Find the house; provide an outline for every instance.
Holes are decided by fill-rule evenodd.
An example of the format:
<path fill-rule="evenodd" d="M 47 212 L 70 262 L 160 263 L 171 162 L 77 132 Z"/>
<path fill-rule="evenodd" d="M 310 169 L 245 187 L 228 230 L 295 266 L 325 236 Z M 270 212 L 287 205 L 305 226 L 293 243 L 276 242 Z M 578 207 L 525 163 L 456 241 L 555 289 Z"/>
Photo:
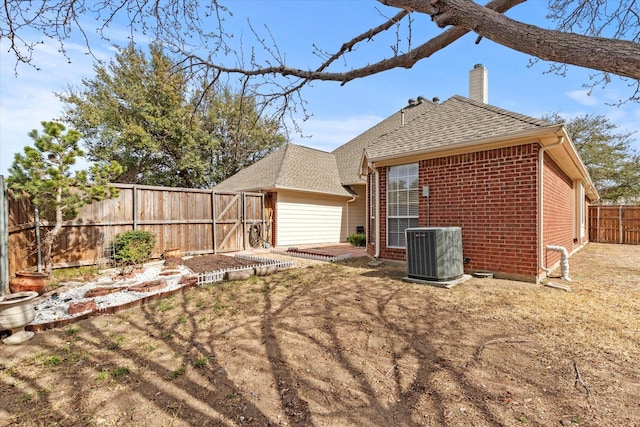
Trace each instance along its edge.
<path fill-rule="evenodd" d="M 366 214 L 364 180 L 358 177 L 358 181 L 355 186 L 344 185 L 338 170 L 336 156 L 330 153 L 294 144 L 288 144 L 277 151 L 269 155 L 217 185 L 215 191 L 229 191 L 260 192 L 265 194 L 265 209 L 268 213 L 271 231 L 270 242 L 273 246 L 289 246 L 307 244 L 343 242 L 360 227 L 364 230 Z M 357 167 L 362 157 L 361 151 L 358 155 Z"/>
<path fill-rule="evenodd" d="M 237 184 L 231 188 L 226 180 L 221 185 L 224 190 L 265 191 L 273 195 L 276 230 L 287 228 L 287 233 L 277 234 L 273 244 L 282 245 L 342 241 L 358 226 L 365 225 L 368 255 L 379 259 L 406 261 L 404 229 L 419 226 L 461 226 L 464 257 L 469 259 L 465 271 L 492 271 L 494 276 L 529 281 L 539 281 L 560 262 L 561 252 L 546 249 L 549 245 L 560 246 L 572 253 L 587 243 L 586 224 L 587 205 L 598 199 L 598 194 L 564 126 L 550 123 L 487 104 L 487 70 L 479 64 L 470 73 L 470 97 L 455 96 L 441 103 L 419 97 L 377 125 L 330 153 L 325 153 L 291 144 L 229 179 Z"/>

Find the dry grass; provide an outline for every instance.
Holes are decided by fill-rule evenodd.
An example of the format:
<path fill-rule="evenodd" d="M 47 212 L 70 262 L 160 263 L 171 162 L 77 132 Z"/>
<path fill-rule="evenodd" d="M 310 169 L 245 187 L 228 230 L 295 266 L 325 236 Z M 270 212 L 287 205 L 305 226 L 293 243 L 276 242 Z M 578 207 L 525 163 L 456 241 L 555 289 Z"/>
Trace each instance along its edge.
<path fill-rule="evenodd" d="M 402 282 L 403 267 L 387 266 L 371 269 L 363 258 L 337 264 L 315 264 L 266 277 L 191 289 L 187 293 L 115 315 L 88 319 L 66 328 L 42 332 L 21 348 L 4 346 L 0 352 L 0 425 L 429 425 L 640 425 L 640 246 L 590 245 L 571 258 L 572 293 L 528 283 L 476 278 L 449 291 Z"/>

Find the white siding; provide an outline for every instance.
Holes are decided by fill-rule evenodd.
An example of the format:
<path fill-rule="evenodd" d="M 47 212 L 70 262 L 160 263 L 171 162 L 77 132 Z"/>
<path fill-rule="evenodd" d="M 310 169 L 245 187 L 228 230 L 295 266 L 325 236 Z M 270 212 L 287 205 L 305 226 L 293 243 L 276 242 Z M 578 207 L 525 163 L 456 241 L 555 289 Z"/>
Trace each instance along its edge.
<path fill-rule="evenodd" d="M 341 227 L 346 206 L 346 201 L 342 198 L 324 198 L 320 196 L 303 195 L 286 192 L 279 192 L 277 207 L 277 246 L 287 246 L 303 244 L 328 243 L 341 243 Z"/>
<path fill-rule="evenodd" d="M 366 213 L 366 185 L 352 185 L 351 188 L 359 195 L 353 202 L 349 203 L 347 208 L 348 210 L 344 218 L 342 228 L 342 242 L 346 242 L 346 238 L 352 234 L 356 233 L 356 227 L 361 226 L 366 227 L 367 222 Z"/>

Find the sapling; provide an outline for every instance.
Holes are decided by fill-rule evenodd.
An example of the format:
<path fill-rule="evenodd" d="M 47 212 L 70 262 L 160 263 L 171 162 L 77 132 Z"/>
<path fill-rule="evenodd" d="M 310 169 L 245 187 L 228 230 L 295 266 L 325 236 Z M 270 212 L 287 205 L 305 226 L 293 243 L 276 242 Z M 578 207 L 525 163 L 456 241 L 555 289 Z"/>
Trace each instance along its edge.
<path fill-rule="evenodd" d="M 52 267 L 52 250 L 61 232 L 64 220 L 73 219 L 77 214 L 79 208 L 94 201 L 98 201 L 118 196 L 118 190 L 109 184 L 109 179 L 120 174 L 123 170 L 116 161 L 106 165 L 92 165 L 88 170 L 74 170 L 77 159 L 85 154 L 78 146 L 82 136 L 77 130 L 71 129 L 67 130 L 62 123 L 42 121 L 43 131 L 42 135 L 35 129 L 28 134 L 35 144 L 24 148 L 24 154 L 16 153 L 13 163 L 9 169 L 8 186 L 16 198 L 29 198 L 40 218 L 53 219 L 53 227 L 47 231 L 41 243 L 42 257 L 45 273 L 51 275 Z"/>

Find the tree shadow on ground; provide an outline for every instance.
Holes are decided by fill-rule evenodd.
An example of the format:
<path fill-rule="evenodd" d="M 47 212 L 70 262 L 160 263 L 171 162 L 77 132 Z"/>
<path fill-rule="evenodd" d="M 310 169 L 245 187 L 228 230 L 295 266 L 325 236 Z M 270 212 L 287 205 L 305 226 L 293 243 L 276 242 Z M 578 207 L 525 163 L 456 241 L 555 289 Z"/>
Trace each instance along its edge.
<path fill-rule="evenodd" d="M 3 409 L 14 423 L 76 425 L 82 424 L 159 425 L 379 425 L 511 425 L 519 420 L 535 426 L 535 410 L 520 402 L 519 388 L 534 402 L 543 401 L 547 389 L 554 393 L 558 413 L 589 413 L 589 407 L 572 406 L 563 396 L 572 393 L 570 387 L 559 385 L 559 377 L 573 379 L 568 362 L 546 368 L 553 359 L 533 342 L 506 343 L 504 348 L 487 347 L 481 355 L 477 348 L 495 337 L 529 335 L 517 322 L 507 323 L 494 313 L 461 303 L 465 296 L 454 292 L 404 283 L 377 270 L 349 269 L 337 264 L 290 270 L 262 278 L 204 286 L 112 316 L 90 318 L 68 328 L 43 332 L 35 338 L 40 351 L 2 374 Z M 517 352 L 526 355 L 525 361 L 509 356 Z M 530 369 L 527 376 L 517 373 L 522 368 Z"/>

